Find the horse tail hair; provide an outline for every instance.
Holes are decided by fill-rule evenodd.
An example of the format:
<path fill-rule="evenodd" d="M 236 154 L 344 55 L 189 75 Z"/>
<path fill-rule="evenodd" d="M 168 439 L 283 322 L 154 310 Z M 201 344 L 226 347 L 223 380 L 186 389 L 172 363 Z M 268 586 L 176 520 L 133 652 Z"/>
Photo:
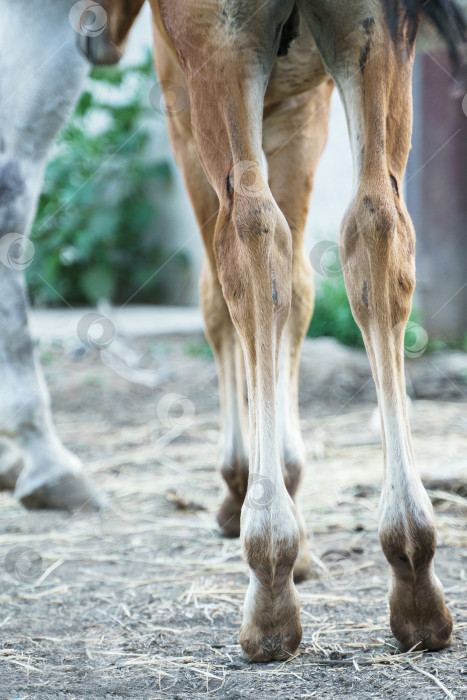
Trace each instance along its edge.
<path fill-rule="evenodd" d="M 456 2 L 451 0 L 383 0 L 391 32 L 394 39 L 398 36 L 401 17 L 405 14 L 407 18 L 415 21 L 423 16 L 430 20 L 446 43 L 455 73 L 467 82 L 467 21 L 462 10 Z"/>

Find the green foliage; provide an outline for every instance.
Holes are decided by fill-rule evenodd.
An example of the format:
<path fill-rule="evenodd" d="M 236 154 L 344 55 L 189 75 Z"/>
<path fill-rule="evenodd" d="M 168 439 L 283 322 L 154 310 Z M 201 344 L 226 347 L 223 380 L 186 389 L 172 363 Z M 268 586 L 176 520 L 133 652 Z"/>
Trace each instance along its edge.
<path fill-rule="evenodd" d="M 149 146 L 153 131 L 149 92 L 156 79 L 149 54 L 144 63 L 136 68 L 105 67 L 93 69 L 88 87 L 83 94 L 72 118 L 62 135 L 48 168 L 32 236 L 36 249 L 34 263 L 27 271 L 31 297 L 34 303 L 60 304 L 62 296 L 69 304 L 94 303 L 103 297 L 116 303 L 125 302 L 144 285 L 135 298 L 138 303 L 162 301 L 164 275 L 155 274 L 168 256 L 161 253 L 160 208 L 171 184 L 171 170 L 168 162 L 149 158 Z M 170 274 L 187 275 L 187 260 L 178 254 L 170 263 Z"/>
<path fill-rule="evenodd" d="M 204 337 L 200 337 L 192 340 L 185 344 L 184 351 L 188 356 L 206 358 L 213 358 L 213 352 L 210 346 Z"/>
<path fill-rule="evenodd" d="M 325 279 L 319 286 L 316 292 L 315 311 L 307 335 L 311 337 L 330 336 L 347 345 L 355 347 L 364 347 L 361 333 L 353 317 L 345 288 L 344 277 L 342 275 L 336 278 Z M 416 324 L 420 324 L 420 313 L 413 308 L 409 320 Z M 412 331 L 408 330 L 405 341 L 410 349 L 413 341 L 409 339 Z"/>
<path fill-rule="evenodd" d="M 428 343 L 427 350 L 430 352 L 434 352 L 446 350 L 459 350 L 467 353 L 467 334 L 465 334 L 457 339 L 444 340 L 439 338 L 430 339 Z"/>
<path fill-rule="evenodd" d="M 337 278 L 325 279 L 317 288 L 314 314 L 308 332 L 309 337 L 331 336 L 344 344 L 356 347 L 364 347 L 361 333 L 352 315 L 345 288 L 343 275 Z"/>

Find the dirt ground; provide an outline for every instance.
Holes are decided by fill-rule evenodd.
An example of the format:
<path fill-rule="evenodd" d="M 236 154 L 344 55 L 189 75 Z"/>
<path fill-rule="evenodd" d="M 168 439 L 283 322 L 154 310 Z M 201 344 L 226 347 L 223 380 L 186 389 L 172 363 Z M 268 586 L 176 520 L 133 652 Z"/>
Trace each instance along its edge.
<path fill-rule="evenodd" d="M 382 456 L 374 413 L 375 397 L 365 357 L 327 340 L 308 341 L 304 350 L 301 390 L 302 420 L 309 462 L 300 496 L 313 549 L 314 565 L 308 580 L 298 586 L 302 604 L 303 641 L 297 658 L 285 663 L 250 666 L 242 660 L 237 637 L 248 576 L 238 540 L 222 540 L 214 522 L 223 487 L 216 469 L 219 411 L 214 363 L 201 337 L 170 336 L 163 339 L 140 339 L 124 370 L 120 356 L 57 346 L 41 349 L 58 429 L 66 445 L 83 459 L 87 473 L 109 497 L 109 506 L 102 514 L 27 512 L 7 493 L 0 494 L 0 557 L 1 699 L 169 699 L 216 697 L 231 699 L 353 698 L 357 700 L 467 698 L 467 494 L 465 490 L 467 442 L 467 376 L 465 359 L 457 353 L 425 356 L 409 362 L 409 389 L 413 398 L 412 421 L 416 453 L 434 504 L 439 531 L 437 567 L 455 623 L 455 638 L 450 650 L 422 655 L 397 653 L 388 623 L 388 569 L 377 540 L 377 507 L 382 471 Z"/>

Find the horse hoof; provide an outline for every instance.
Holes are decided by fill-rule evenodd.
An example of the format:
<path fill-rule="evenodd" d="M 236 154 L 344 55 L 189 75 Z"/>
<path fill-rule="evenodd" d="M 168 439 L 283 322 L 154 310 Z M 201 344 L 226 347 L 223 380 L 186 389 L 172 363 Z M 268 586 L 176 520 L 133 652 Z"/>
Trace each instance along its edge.
<path fill-rule="evenodd" d="M 0 440 L 0 490 L 14 490 L 18 478 L 23 468 L 24 464 L 22 453 L 12 440 L 2 437 Z"/>
<path fill-rule="evenodd" d="M 240 500 L 234 497 L 229 494 L 225 499 L 221 507 L 217 516 L 217 521 L 221 531 L 222 536 L 229 538 L 236 538 L 240 536 L 240 517 L 242 504 Z"/>
<path fill-rule="evenodd" d="M 250 584 L 245 598 L 243 623 L 240 630 L 239 639 L 243 652 L 243 657 L 251 663 L 261 663 L 288 659 L 296 653 L 302 638 L 302 629 L 300 621 L 300 599 L 292 581 L 290 564 L 289 572 L 278 570 L 273 570 L 259 579 L 250 579 Z M 278 560 L 284 562 L 284 557 L 278 556 Z"/>
<path fill-rule="evenodd" d="M 391 615 L 391 628 L 401 650 L 405 651 L 412 650 L 419 651 L 423 650 L 436 651 L 446 648 L 452 643 L 452 637 L 453 623 L 452 618 L 446 606 L 442 609 L 438 610 L 429 621 L 416 619 L 412 619 Z"/>
<path fill-rule="evenodd" d="M 390 606 L 391 610 L 390 623 L 393 634 L 404 651 L 411 649 L 436 651 L 448 647 L 452 641 L 453 619 L 444 601 L 442 586 L 436 576 L 432 575 L 424 585 L 419 585 L 418 590 L 408 591 L 401 585 L 395 587 L 390 595 Z"/>
<path fill-rule="evenodd" d="M 298 617 L 295 617 L 286 623 L 277 634 L 269 635 L 265 635 L 260 628 L 252 625 L 244 625 L 240 631 L 239 640 L 242 647 L 242 654 L 244 659 L 251 663 L 264 663 L 274 661 L 282 661 L 291 658 L 296 652 L 300 644 L 302 637 L 302 629 Z"/>
<path fill-rule="evenodd" d="M 106 505 L 106 501 L 103 496 L 98 493 L 88 479 L 80 474 L 65 474 L 55 481 L 43 484 L 30 492 L 23 491 L 17 495 L 21 503 L 28 509 L 53 509 L 69 511 L 81 510 L 86 511 L 98 511 Z"/>

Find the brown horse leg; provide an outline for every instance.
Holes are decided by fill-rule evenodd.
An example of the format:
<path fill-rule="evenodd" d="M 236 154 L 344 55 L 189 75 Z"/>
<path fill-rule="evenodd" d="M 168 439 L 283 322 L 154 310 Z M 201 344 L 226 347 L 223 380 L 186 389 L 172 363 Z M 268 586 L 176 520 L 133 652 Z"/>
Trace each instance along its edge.
<path fill-rule="evenodd" d="M 300 550 L 294 569 L 295 581 L 305 578 L 309 570 L 310 555 L 305 527 L 297 499 L 297 495 L 305 462 L 305 452 L 299 424 L 298 399 L 299 366 L 301 347 L 312 316 L 314 301 L 312 269 L 304 246 L 304 231 L 315 172 L 327 139 L 330 99 L 333 87 L 332 81 L 327 81 L 311 91 L 283 102 L 267 116 L 264 123 L 263 146 L 268 162 L 270 187 L 276 201 L 286 218 L 292 233 L 292 289 L 291 312 L 284 330 L 278 380 L 278 423 L 279 445 L 286 486 L 295 503 L 297 519 L 300 531 Z"/>
<path fill-rule="evenodd" d="M 240 642 L 247 658 L 257 661 L 287 658 L 296 650 L 301 638 L 298 596 L 293 583 L 293 567 L 298 554 L 300 539 L 294 504 L 285 487 L 278 447 L 276 408 L 276 384 L 281 336 L 290 311 L 292 291 L 292 244 L 290 228 L 271 194 L 261 163 L 263 97 L 280 38 L 280 28 L 291 12 L 292 2 L 259 3 L 245 12 L 229 12 L 229 8 L 189 2 L 175 8 L 169 2 L 161 5 L 162 16 L 183 68 L 190 95 L 191 118 L 196 148 L 206 174 L 219 199 L 219 214 L 214 235 L 214 247 L 221 286 L 231 317 L 239 335 L 245 360 L 249 402 L 250 446 L 250 464 L 248 490 L 241 514 L 242 545 L 250 570 L 250 585 L 246 596 Z M 250 20 L 255 10 L 255 22 Z"/>
<path fill-rule="evenodd" d="M 411 84 L 414 44 L 417 28 L 405 15 L 400 19 L 399 40 L 392 42 L 382 8 L 374 5 L 372 14 L 364 0 L 350 0 L 343 15 L 341 5 L 330 11 L 328 4 L 317 2 L 308 20 L 324 53 L 324 59 L 341 93 L 347 114 L 354 157 L 357 189 L 341 230 L 345 281 L 353 313 L 363 335 L 377 389 L 383 433 L 385 472 L 380 505 L 379 534 L 382 548 L 392 570 L 392 584 L 389 596 L 392 631 L 405 648 L 436 649 L 449 645 L 452 629 L 452 618 L 445 604 L 442 587 L 434 572 L 433 559 L 436 547 L 436 531 L 432 507 L 416 467 L 407 415 L 404 367 L 404 332 L 410 311 L 415 279 L 414 249 L 415 236 L 410 218 L 403 200 L 402 183 L 410 146 L 412 119 Z M 317 13 L 321 19 L 320 27 L 315 25 Z"/>
<path fill-rule="evenodd" d="M 221 411 L 220 470 L 228 489 L 217 517 L 223 536 L 237 538 L 240 534 L 240 514 L 247 488 L 248 479 L 247 416 L 245 394 L 245 373 L 243 357 L 238 335 L 231 318 L 219 281 L 213 243 L 214 234 L 219 208 L 219 201 L 216 193 L 209 183 L 197 155 L 192 134 L 186 83 L 182 71 L 167 47 L 156 26 L 155 31 L 155 56 L 158 75 L 169 105 L 166 109 L 168 130 L 173 151 L 178 165 L 183 175 L 199 227 L 205 250 L 205 255 L 200 280 L 200 300 L 204 318 L 206 335 L 215 355 L 219 384 Z"/>

